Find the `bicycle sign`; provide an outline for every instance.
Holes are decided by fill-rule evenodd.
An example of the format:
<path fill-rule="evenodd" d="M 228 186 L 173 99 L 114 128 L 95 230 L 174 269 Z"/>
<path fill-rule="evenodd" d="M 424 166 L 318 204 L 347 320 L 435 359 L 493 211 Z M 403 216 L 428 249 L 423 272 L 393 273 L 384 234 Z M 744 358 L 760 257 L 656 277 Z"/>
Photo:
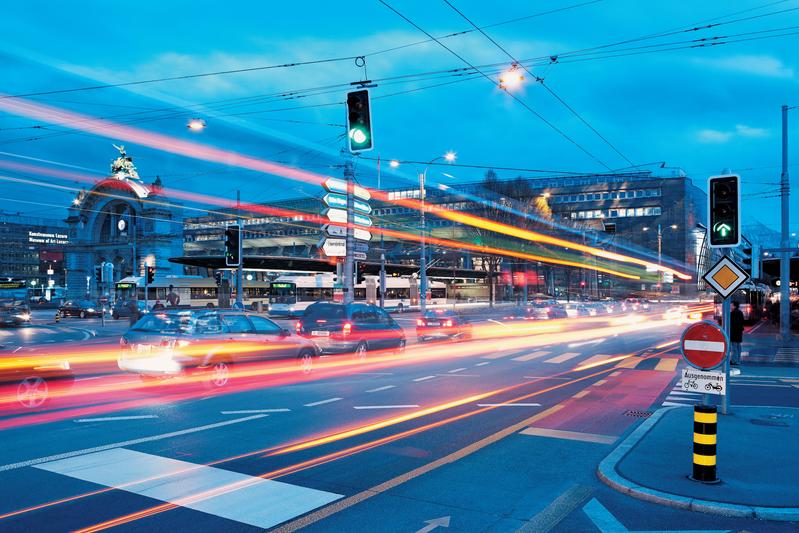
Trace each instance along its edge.
<path fill-rule="evenodd" d="M 726 395 L 726 385 L 725 374 L 722 372 L 714 372 L 697 370 L 693 368 L 684 368 L 682 378 L 682 387 L 685 392 L 698 392 L 706 394 L 721 395 Z"/>

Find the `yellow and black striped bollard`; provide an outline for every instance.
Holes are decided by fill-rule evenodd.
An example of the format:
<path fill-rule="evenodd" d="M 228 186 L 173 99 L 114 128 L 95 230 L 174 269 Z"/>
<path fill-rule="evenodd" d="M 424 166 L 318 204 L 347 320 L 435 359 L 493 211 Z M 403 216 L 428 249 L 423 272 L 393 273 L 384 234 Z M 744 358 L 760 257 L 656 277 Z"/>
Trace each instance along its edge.
<path fill-rule="evenodd" d="M 720 481 L 717 477 L 717 406 L 695 405 L 694 411 L 693 456 L 693 472 L 691 479 L 706 483 L 716 483 Z"/>

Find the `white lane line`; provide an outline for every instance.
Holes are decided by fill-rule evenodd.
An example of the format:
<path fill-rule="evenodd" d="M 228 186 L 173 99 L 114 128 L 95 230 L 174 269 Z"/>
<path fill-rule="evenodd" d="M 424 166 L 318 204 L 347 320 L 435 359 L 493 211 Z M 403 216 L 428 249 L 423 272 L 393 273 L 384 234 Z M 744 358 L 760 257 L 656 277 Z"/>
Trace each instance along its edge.
<path fill-rule="evenodd" d="M 528 354 L 513 358 L 512 360 L 517 361 L 524 362 L 546 356 L 552 353 L 549 351 L 535 351 Z"/>
<path fill-rule="evenodd" d="M 217 428 L 263 418 L 269 415 L 260 414 L 255 415 L 177 431 L 146 437 L 113 443 L 105 445 L 52 455 L 4 465 L 0 466 L 0 472 L 7 471 L 72 457 L 94 453 L 96 452 L 161 440 L 183 435 Z"/>
<path fill-rule="evenodd" d="M 462 368 L 458 368 L 448 371 L 448 373 L 455 373 L 460 372 L 467 369 L 464 367 L 460 367 Z"/>
<path fill-rule="evenodd" d="M 358 373 L 355 373 L 355 375 L 368 375 L 387 376 L 394 375 L 394 373 L 388 372 L 362 372 Z"/>
<path fill-rule="evenodd" d="M 39 469 L 109 487 L 119 488 L 127 492 L 174 504 L 264 529 L 269 528 L 339 499 L 342 495 L 247 475 L 227 470 L 148 454 L 132 450 L 121 448 L 38 465 Z"/>
<path fill-rule="evenodd" d="M 397 387 L 394 385 L 386 385 L 388 386 L 384 386 L 372 389 L 366 391 L 364 392 L 371 393 L 372 393 L 391 389 Z"/>
<path fill-rule="evenodd" d="M 415 382 L 419 382 L 424 381 L 431 379 L 433 379 L 437 376 L 431 375 L 422 377 L 418 378 L 412 380 Z"/>
<path fill-rule="evenodd" d="M 493 403 L 489 404 L 477 404 L 478 407 L 539 407 L 542 405 L 538 403 Z"/>
<path fill-rule="evenodd" d="M 156 415 L 136 415 L 134 416 L 127 416 L 105 417 L 91 418 L 75 419 L 74 422 L 79 423 L 105 422 L 110 421 L 122 421 L 131 420 L 150 419 L 154 419 L 159 417 Z"/>
<path fill-rule="evenodd" d="M 459 377 L 469 378 L 476 377 L 481 377 L 477 374 L 451 374 L 447 373 L 449 374 L 438 374 L 435 376 L 440 377 L 446 377 L 450 378 L 454 377 L 458 378 Z"/>
<path fill-rule="evenodd" d="M 581 352 L 567 352 L 562 354 L 544 361 L 545 363 L 549 363 L 556 364 L 565 362 L 573 358 L 581 355 Z"/>
<path fill-rule="evenodd" d="M 243 410 L 221 411 L 220 413 L 225 415 L 242 414 L 270 413 L 286 412 L 290 412 L 291 410 L 287 408 L 273 408 L 269 409 L 255 409 Z"/>
<path fill-rule="evenodd" d="M 488 365 L 491 363 L 487 361 L 483 361 L 485 362 L 481 362 L 474 365 L 477 366 L 483 366 Z"/>
<path fill-rule="evenodd" d="M 352 407 L 357 410 L 382 409 L 395 409 L 414 408 L 418 408 L 420 405 L 412 404 L 406 405 L 378 405 L 356 406 Z"/>
<path fill-rule="evenodd" d="M 325 404 L 334 402 L 342 400 L 344 398 L 337 397 L 336 398 L 332 398 L 315 402 L 304 404 L 305 407 L 312 407 Z"/>

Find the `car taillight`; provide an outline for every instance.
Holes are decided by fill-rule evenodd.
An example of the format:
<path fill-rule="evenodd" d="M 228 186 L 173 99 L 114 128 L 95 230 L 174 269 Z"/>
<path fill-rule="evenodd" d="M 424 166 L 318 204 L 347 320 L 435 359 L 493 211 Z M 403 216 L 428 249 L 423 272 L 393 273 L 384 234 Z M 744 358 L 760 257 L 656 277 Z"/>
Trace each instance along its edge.
<path fill-rule="evenodd" d="M 447 320 L 444 322 L 444 326 L 447 327 L 452 327 L 453 323 L 452 324 L 452 320 Z"/>
<path fill-rule="evenodd" d="M 188 340 L 178 340 L 176 343 L 177 346 L 183 348 L 181 347 L 186 347 L 190 345 L 192 343 Z"/>
<path fill-rule="evenodd" d="M 424 326 L 426 325 L 425 321 L 421 319 L 417 319 L 416 322 L 417 326 Z"/>
<path fill-rule="evenodd" d="M 298 320 L 295 324 L 295 328 L 297 333 L 300 333 L 302 329 L 302 323 L 299 321 Z"/>
<path fill-rule="evenodd" d="M 352 327 L 352 323 L 347 322 L 343 324 L 342 331 L 343 336 L 347 336 L 351 334 Z"/>

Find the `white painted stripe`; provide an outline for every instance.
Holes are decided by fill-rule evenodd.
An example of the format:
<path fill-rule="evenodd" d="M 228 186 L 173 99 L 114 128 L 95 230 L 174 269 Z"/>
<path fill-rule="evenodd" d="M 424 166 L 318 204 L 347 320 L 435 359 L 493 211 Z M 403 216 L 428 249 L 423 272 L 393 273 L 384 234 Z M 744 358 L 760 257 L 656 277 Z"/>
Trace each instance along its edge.
<path fill-rule="evenodd" d="M 358 406 L 354 406 L 354 409 L 358 410 L 381 409 L 396 409 L 413 408 L 417 408 L 420 406 L 415 404 L 411 405 L 380 405 Z"/>
<path fill-rule="evenodd" d="M 4 465 L 0 466 L 0 472 L 2 472 L 58 460 L 127 446 L 131 446 L 143 443 L 161 440 L 183 435 L 217 428 L 263 418 L 269 415 L 260 414 L 255 415 L 177 431 L 146 437 L 113 443 L 105 445 L 52 455 Z"/>
<path fill-rule="evenodd" d="M 426 376 L 414 379 L 412 380 L 415 382 L 425 381 L 431 379 L 433 379 L 437 376 L 431 375 L 427 376 Z"/>
<path fill-rule="evenodd" d="M 495 403 L 491 404 L 477 404 L 478 407 L 539 407 L 542 405 L 538 403 Z"/>
<path fill-rule="evenodd" d="M 671 395 L 688 396 L 692 397 L 695 396 L 701 396 L 701 393 L 693 392 L 688 392 L 680 390 L 674 390 L 669 393 L 670 397 Z"/>
<path fill-rule="evenodd" d="M 458 368 L 448 371 L 448 373 L 455 373 L 460 372 L 467 369 L 464 367 L 460 367 L 462 368 Z"/>
<path fill-rule="evenodd" d="M 684 349 L 689 350 L 711 351 L 714 352 L 724 352 L 725 348 L 725 343 L 721 342 L 710 341 L 688 340 L 684 340 Z"/>
<path fill-rule="evenodd" d="M 446 373 L 448 374 L 439 374 L 435 375 L 438 377 L 442 377 L 453 378 L 451 377 L 459 378 L 463 377 L 464 378 L 477 377 L 481 377 L 477 374 L 452 374 Z"/>
<path fill-rule="evenodd" d="M 221 414 L 227 415 L 236 414 L 247 414 L 266 413 L 289 412 L 292 410 L 286 408 L 274 408 L 270 409 L 259 409 L 241 410 L 221 411 Z"/>
<path fill-rule="evenodd" d="M 562 354 L 544 361 L 546 363 L 554 363 L 552 364 L 562 363 L 569 360 L 582 354 L 579 352 L 567 352 Z"/>
<path fill-rule="evenodd" d="M 343 399 L 339 397 L 335 397 L 337 398 L 332 398 L 319 401 L 306 404 L 303 405 L 306 407 L 311 407 L 339 401 Z"/>
<path fill-rule="evenodd" d="M 690 398 L 670 395 L 666 397 L 666 400 L 673 401 L 697 402 L 701 401 L 701 398 Z"/>
<path fill-rule="evenodd" d="M 600 339 L 596 339 L 587 341 L 572 343 L 571 343 L 566 346 L 569 348 L 574 348 L 592 344 L 598 344 L 603 342 L 606 341 L 606 338 L 598 338 Z"/>
<path fill-rule="evenodd" d="M 125 491 L 261 528 L 269 528 L 339 499 L 342 495 L 298 486 L 212 467 L 157 456 L 122 448 L 115 449 L 38 465 L 36 468 L 105 486 L 119 488 Z"/>
<path fill-rule="evenodd" d="M 159 417 L 155 415 L 136 415 L 134 416 L 127 416 L 107 417 L 89 418 L 77 419 L 73 422 L 80 423 L 105 422 L 110 421 L 122 421 L 131 420 L 150 419 L 154 419 Z"/>
<path fill-rule="evenodd" d="M 614 436 L 562 430 L 534 427 L 530 426 L 519 433 L 526 435 L 546 437 L 606 444 L 612 444 L 619 438 Z"/>
<path fill-rule="evenodd" d="M 372 393 L 391 389 L 397 387 L 394 385 L 386 385 L 388 386 L 384 386 L 372 389 L 366 391 L 364 392 L 371 393 Z"/>
<path fill-rule="evenodd" d="M 681 403 L 677 403 L 666 401 L 661 404 L 663 406 L 682 406 L 691 405 L 689 404 Z"/>
<path fill-rule="evenodd" d="M 755 386 L 760 387 L 783 388 L 791 388 L 791 385 L 783 384 L 773 384 L 757 383 L 753 383 L 733 382 L 734 385 L 739 386 Z"/>
<path fill-rule="evenodd" d="M 490 362 L 486 361 L 478 363 L 474 366 L 484 366 L 490 364 Z"/>
<path fill-rule="evenodd" d="M 513 358 L 514 361 L 524 362 L 536 359 L 551 354 L 551 351 L 535 351 L 528 354 Z"/>

